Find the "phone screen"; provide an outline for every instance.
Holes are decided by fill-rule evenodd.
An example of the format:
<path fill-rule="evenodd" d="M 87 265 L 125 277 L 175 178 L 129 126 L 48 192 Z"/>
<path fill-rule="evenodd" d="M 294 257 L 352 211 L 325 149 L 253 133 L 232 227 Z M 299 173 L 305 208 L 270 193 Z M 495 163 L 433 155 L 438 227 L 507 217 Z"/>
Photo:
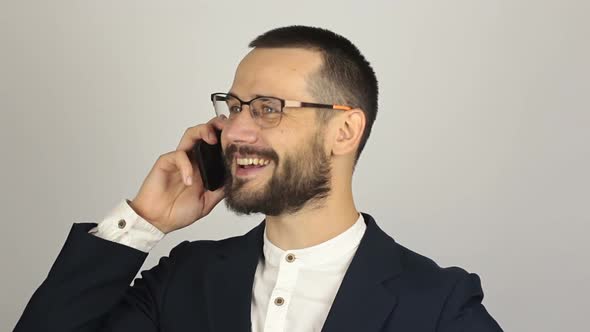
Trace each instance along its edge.
<path fill-rule="evenodd" d="M 198 141 L 193 148 L 191 152 L 192 154 L 192 158 L 197 163 L 204 186 L 208 191 L 213 191 L 223 186 L 226 174 L 221 145 L 221 131 L 216 129 L 217 140 L 216 144 L 211 145 L 202 140 Z"/>

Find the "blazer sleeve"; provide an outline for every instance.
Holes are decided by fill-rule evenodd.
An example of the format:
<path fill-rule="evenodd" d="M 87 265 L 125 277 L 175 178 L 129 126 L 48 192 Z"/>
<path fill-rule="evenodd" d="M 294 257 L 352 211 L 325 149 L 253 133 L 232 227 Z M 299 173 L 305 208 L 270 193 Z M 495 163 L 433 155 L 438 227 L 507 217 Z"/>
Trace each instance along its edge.
<path fill-rule="evenodd" d="M 127 246 L 100 238 L 88 233 L 95 223 L 75 223 L 72 227 L 66 241 L 48 275 L 30 299 L 14 330 L 16 332 L 51 331 L 142 331 L 147 332 L 158 331 L 159 321 L 159 307 L 169 276 L 174 268 L 175 257 L 181 254 L 189 242 L 184 241 L 173 249 L 168 257 L 161 258 L 158 265 L 141 273 L 142 278 L 136 279 L 132 287 L 130 285 L 146 258 L 148 253 Z"/>
<path fill-rule="evenodd" d="M 437 330 L 439 332 L 502 332 L 502 329 L 481 303 L 484 297 L 480 279 L 478 275 L 473 273 L 468 273 L 460 268 L 456 268 L 457 280 L 452 290 L 447 299 L 440 318 Z"/>

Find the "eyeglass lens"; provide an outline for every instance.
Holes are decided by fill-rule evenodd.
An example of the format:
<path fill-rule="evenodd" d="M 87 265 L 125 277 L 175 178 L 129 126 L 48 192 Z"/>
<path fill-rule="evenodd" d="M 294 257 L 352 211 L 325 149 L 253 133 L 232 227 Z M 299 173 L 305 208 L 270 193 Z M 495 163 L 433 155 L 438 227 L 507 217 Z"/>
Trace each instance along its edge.
<path fill-rule="evenodd" d="M 249 104 L 249 109 L 251 115 L 258 124 L 263 127 L 270 127 L 278 125 L 282 116 L 282 105 L 279 99 L 268 97 L 260 97 L 253 100 Z M 244 106 L 248 104 L 242 103 L 236 98 L 230 95 L 215 95 L 213 99 L 214 108 L 217 115 L 224 115 L 230 120 L 235 118 L 242 111 Z"/>

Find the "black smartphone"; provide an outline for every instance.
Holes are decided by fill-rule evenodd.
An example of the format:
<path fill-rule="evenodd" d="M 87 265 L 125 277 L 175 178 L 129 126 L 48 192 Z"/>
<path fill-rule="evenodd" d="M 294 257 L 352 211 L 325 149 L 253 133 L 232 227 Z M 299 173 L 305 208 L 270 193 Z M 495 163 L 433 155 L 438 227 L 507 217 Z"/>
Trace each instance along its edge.
<path fill-rule="evenodd" d="M 192 157 L 190 156 L 192 160 L 196 161 L 205 188 L 210 191 L 213 191 L 223 186 L 225 180 L 226 172 L 221 145 L 221 131 L 216 129 L 217 143 L 212 145 L 208 144 L 203 139 L 197 142 L 191 151 Z"/>

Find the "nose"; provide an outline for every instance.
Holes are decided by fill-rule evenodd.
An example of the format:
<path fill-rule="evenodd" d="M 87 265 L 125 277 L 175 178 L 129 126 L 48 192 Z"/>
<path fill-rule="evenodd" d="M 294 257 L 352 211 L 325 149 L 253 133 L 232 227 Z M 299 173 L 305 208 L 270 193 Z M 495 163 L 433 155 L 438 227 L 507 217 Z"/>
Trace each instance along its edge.
<path fill-rule="evenodd" d="M 251 114 L 250 111 L 249 105 L 244 105 L 242 111 L 231 118 L 225 125 L 223 132 L 222 132 L 225 136 L 227 144 L 238 143 L 249 144 L 253 144 L 257 141 L 260 128 Z M 245 107 L 249 107 L 246 111 Z"/>

